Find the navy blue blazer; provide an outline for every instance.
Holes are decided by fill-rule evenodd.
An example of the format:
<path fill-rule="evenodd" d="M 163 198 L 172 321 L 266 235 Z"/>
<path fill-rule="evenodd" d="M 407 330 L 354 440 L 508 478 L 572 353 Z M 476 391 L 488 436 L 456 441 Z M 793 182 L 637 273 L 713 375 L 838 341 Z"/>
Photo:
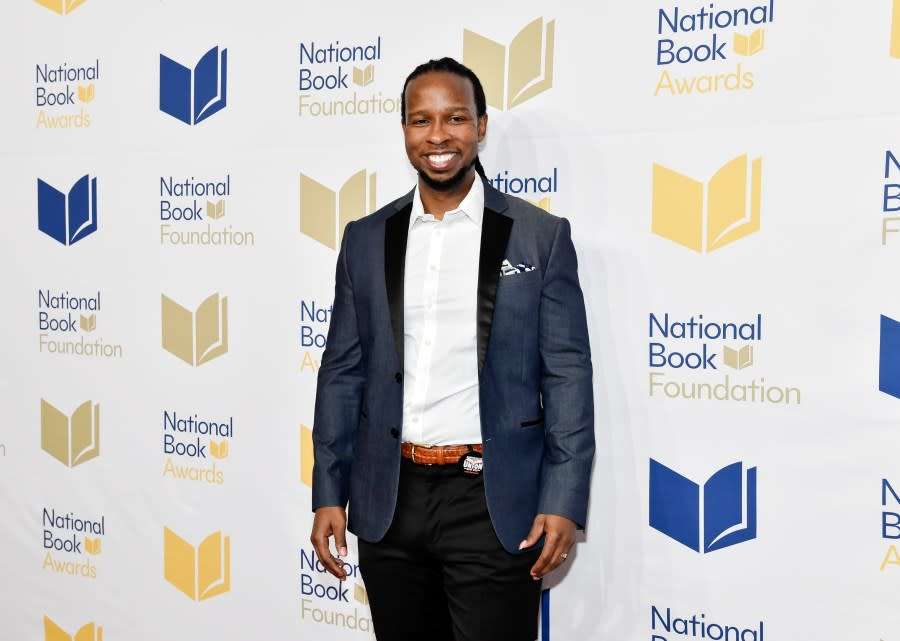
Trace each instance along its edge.
<path fill-rule="evenodd" d="M 504 548 L 513 553 L 526 536 L 537 513 L 565 515 L 583 527 L 586 517 L 594 443 L 592 370 L 585 310 L 568 222 L 523 201 L 496 191 L 486 181 L 478 279 L 477 316 L 477 346 L 485 492 L 492 524 Z M 314 452 L 312 508 L 349 505 L 348 529 L 366 541 L 380 541 L 391 524 L 398 494 L 403 397 L 404 277 L 406 246 L 413 191 L 346 227 L 337 262 L 334 304 L 326 346 L 318 375 L 313 434 Z M 526 262 L 536 269 L 501 277 L 501 264 L 505 258 L 513 265 Z"/>

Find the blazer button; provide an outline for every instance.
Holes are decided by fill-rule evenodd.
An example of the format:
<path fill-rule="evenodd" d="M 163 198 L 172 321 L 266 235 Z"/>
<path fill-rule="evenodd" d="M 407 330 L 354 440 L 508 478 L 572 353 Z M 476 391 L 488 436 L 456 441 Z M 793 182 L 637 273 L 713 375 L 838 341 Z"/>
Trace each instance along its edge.
<path fill-rule="evenodd" d="M 390 432 L 391 436 L 395 439 L 399 437 L 399 430 L 395 427 L 391 427 Z"/>
<path fill-rule="evenodd" d="M 397 372 L 394 378 L 396 383 L 398 383 L 398 384 L 402 382 L 402 377 L 401 373 Z"/>

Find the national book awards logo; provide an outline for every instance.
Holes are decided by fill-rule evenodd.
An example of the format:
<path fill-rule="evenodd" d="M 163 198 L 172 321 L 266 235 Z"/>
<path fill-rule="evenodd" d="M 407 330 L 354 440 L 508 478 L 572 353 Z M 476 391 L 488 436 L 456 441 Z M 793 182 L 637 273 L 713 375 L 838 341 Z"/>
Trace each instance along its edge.
<path fill-rule="evenodd" d="M 205 53 L 195 65 L 185 65 L 160 53 L 159 109 L 163 112 L 189 125 L 196 125 L 205 120 L 226 107 L 227 103 L 227 50 L 214 46 Z"/>
<path fill-rule="evenodd" d="M 212 418 L 193 413 L 186 413 L 173 410 L 164 410 L 162 414 L 162 450 L 165 461 L 163 468 L 163 477 L 182 482 L 221 485 L 225 484 L 225 472 L 222 467 L 231 453 L 231 440 L 234 435 L 234 419 L 232 415 Z"/>
<path fill-rule="evenodd" d="M 742 461 L 729 464 L 712 474 L 702 486 L 654 459 L 650 459 L 649 482 L 649 523 L 652 528 L 696 552 L 708 553 L 755 539 L 757 535 L 757 471 L 754 466 L 745 470 Z"/>
<path fill-rule="evenodd" d="M 537 18 L 522 28 L 507 46 L 468 29 L 463 32 L 463 63 L 474 71 L 483 85 L 488 105 L 501 110 L 514 108 L 553 87 L 553 74 L 555 21 Z"/>
<path fill-rule="evenodd" d="M 346 581 L 340 581 L 328 573 L 321 563 L 312 547 L 301 547 L 299 551 L 300 557 L 300 611 L 301 619 L 325 625 L 362 632 L 369 632 L 373 630 L 368 605 L 368 596 L 362 581 L 358 563 L 345 559 L 341 559 L 342 566 L 347 575 Z"/>
<path fill-rule="evenodd" d="M 185 307 L 163 294 L 161 298 L 162 333 L 162 345 L 164 349 L 191 366 L 199 366 L 228 353 L 228 298 L 217 293 L 213 293 L 201 302 L 195 311 Z"/>
<path fill-rule="evenodd" d="M 224 536 L 220 530 L 211 534 L 195 546 L 168 527 L 164 527 L 163 535 L 164 551 L 164 579 L 192 600 L 203 601 L 231 591 L 231 569 L 230 536 Z"/>
<path fill-rule="evenodd" d="M 303 117 L 354 117 L 393 114 L 398 118 L 400 113 L 400 99 L 396 97 L 396 88 L 391 85 L 387 95 L 384 94 L 385 83 L 381 77 L 384 44 L 382 35 L 374 35 L 369 39 L 353 41 L 311 39 L 300 43 L 298 49 L 298 116 Z"/>
<path fill-rule="evenodd" d="M 200 178 L 193 176 L 178 176 L 168 175 L 160 177 L 159 192 L 160 244 L 164 246 L 177 247 L 251 247 L 255 245 L 255 235 L 253 231 L 237 229 L 232 225 L 232 212 L 228 205 L 232 190 L 232 177 L 230 173 L 225 175 Z"/>
<path fill-rule="evenodd" d="M 755 57 L 765 52 L 767 29 L 775 20 L 775 0 L 757 4 L 738 2 L 739 6 L 721 7 L 712 2 L 680 3 L 660 7 L 655 17 L 655 52 L 656 76 L 653 95 L 673 97 L 689 95 L 706 95 L 719 93 L 752 90 L 758 81 L 754 73 Z"/>
<path fill-rule="evenodd" d="M 346 224 L 374 211 L 376 199 L 376 173 L 361 170 L 351 175 L 336 191 L 303 173 L 300 174 L 300 230 L 302 234 L 332 249 L 339 247 Z"/>
<path fill-rule="evenodd" d="M 54 129 L 87 128 L 91 126 L 92 119 L 89 107 L 96 97 L 97 85 L 101 77 L 100 60 L 96 59 L 92 62 L 77 64 L 68 61 L 40 62 L 35 64 L 35 105 L 37 112 L 35 127 L 39 129 Z"/>
<path fill-rule="evenodd" d="M 123 348 L 121 344 L 104 339 L 102 335 L 105 330 L 102 318 L 103 304 L 103 295 L 101 290 L 90 292 L 81 292 L 52 288 L 42 288 L 37 291 L 37 311 L 38 345 L 40 353 L 44 353 L 82 358 L 123 358 Z"/>
<path fill-rule="evenodd" d="M 41 179 L 37 179 L 38 229 L 49 237 L 66 246 L 72 245 L 86 238 L 98 230 L 97 211 L 97 178 L 92 178 L 87 174 L 77 180 L 68 191 L 62 191 Z"/>
<path fill-rule="evenodd" d="M 551 211 L 551 196 L 558 192 L 559 184 L 559 169 L 554 167 L 545 174 L 539 175 L 521 175 L 511 172 L 507 169 L 499 170 L 494 177 L 488 177 L 488 182 L 496 189 L 504 193 L 514 195 L 522 198 L 534 205 L 549 212 Z"/>
<path fill-rule="evenodd" d="M 726 163 L 705 183 L 657 163 L 653 164 L 652 189 L 652 233 L 702 254 L 706 254 L 759 231 L 760 227 L 762 180 L 762 158 L 750 159 L 745 153 Z"/>
<path fill-rule="evenodd" d="M 64 413 L 45 400 L 41 398 L 40 419 L 41 445 L 42 450 L 69 468 L 76 467 L 93 459 L 100 455 L 100 405 L 87 400 L 75 408 L 71 414 Z"/>
<path fill-rule="evenodd" d="M 36 3 L 61 15 L 67 15 L 86 2 L 86 0 L 35 0 Z"/>
<path fill-rule="evenodd" d="M 300 366 L 300 373 L 316 376 L 321 362 L 321 356 L 326 346 L 327 340 L 327 335 L 333 308 L 331 302 L 326 305 L 313 299 L 302 299 L 300 303 L 299 343 L 302 354 L 302 358 Z"/>
<path fill-rule="evenodd" d="M 685 318 L 668 312 L 658 313 L 651 312 L 648 316 L 648 392 L 650 397 L 698 401 L 726 401 L 788 405 L 801 403 L 801 393 L 798 387 L 773 384 L 761 376 L 744 374 L 743 370 L 754 368 L 758 354 L 758 347 L 764 339 L 764 316 L 761 312 L 747 318 L 709 318 L 700 313 Z"/>
<path fill-rule="evenodd" d="M 56 574 L 93 579 L 97 579 L 97 567 L 94 562 L 102 551 L 102 540 L 106 533 L 104 515 L 88 515 L 65 510 L 59 510 L 54 507 L 43 507 L 41 518 L 42 530 L 41 534 L 43 554 L 42 569 Z"/>

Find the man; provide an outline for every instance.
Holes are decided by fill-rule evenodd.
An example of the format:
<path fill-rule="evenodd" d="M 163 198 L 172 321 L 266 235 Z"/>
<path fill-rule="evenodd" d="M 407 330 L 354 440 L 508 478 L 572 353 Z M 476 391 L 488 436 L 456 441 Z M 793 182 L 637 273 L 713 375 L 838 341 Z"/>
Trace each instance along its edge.
<path fill-rule="evenodd" d="M 349 529 L 359 537 L 360 568 L 368 591 L 376 635 L 379 640 L 531 641 L 535 639 L 541 578 L 565 561 L 585 520 L 594 445 L 591 367 L 585 312 L 568 222 L 495 190 L 481 176 L 478 148 L 488 128 L 485 95 L 477 76 L 456 61 L 446 58 L 421 65 L 407 79 L 402 96 L 402 124 L 408 158 L 420 177 L 414 191 L 346 228 L 338 260 L 332 320 L 319 374 L 314 425 L 313 524 L 311 540 L 323 565 L 337 578 L 346 578 L 339 556 L 347 555 L 345 507 L 349 500 Z M 333 536 L 337 557 L 328 545 Z"/>

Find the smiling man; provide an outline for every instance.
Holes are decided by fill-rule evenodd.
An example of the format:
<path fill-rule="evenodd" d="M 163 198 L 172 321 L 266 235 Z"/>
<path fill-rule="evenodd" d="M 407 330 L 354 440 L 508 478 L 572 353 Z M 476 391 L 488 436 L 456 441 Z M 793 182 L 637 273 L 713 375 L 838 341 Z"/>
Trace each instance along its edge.
<path fill-rule="evenodd" d="M 346 528 L 358 535 L 360 567 L 367 588 L 378 641 L 533 641 L 536 637 L 541 578 L 564 562 L 575 542 L 575 530 L 585 524 L 594 446 L 592 372 L 584 306 L 568 222 L 494 189 L 484 178 L 477 152 L 488 126 L 484 91 L 476 75 L 455 60 L 445 58 L 420 65 L 408 76 L 402 92 L 402 123 L 407 155 L 419 178 L 412 192 L 346 228 L 337 264 L 334 307 L 319 374 L 313 435 L 314 449 L 312 542 L 325 568 L 340 579 L 346 578 L 340 557 L 346 555 Z"/>

